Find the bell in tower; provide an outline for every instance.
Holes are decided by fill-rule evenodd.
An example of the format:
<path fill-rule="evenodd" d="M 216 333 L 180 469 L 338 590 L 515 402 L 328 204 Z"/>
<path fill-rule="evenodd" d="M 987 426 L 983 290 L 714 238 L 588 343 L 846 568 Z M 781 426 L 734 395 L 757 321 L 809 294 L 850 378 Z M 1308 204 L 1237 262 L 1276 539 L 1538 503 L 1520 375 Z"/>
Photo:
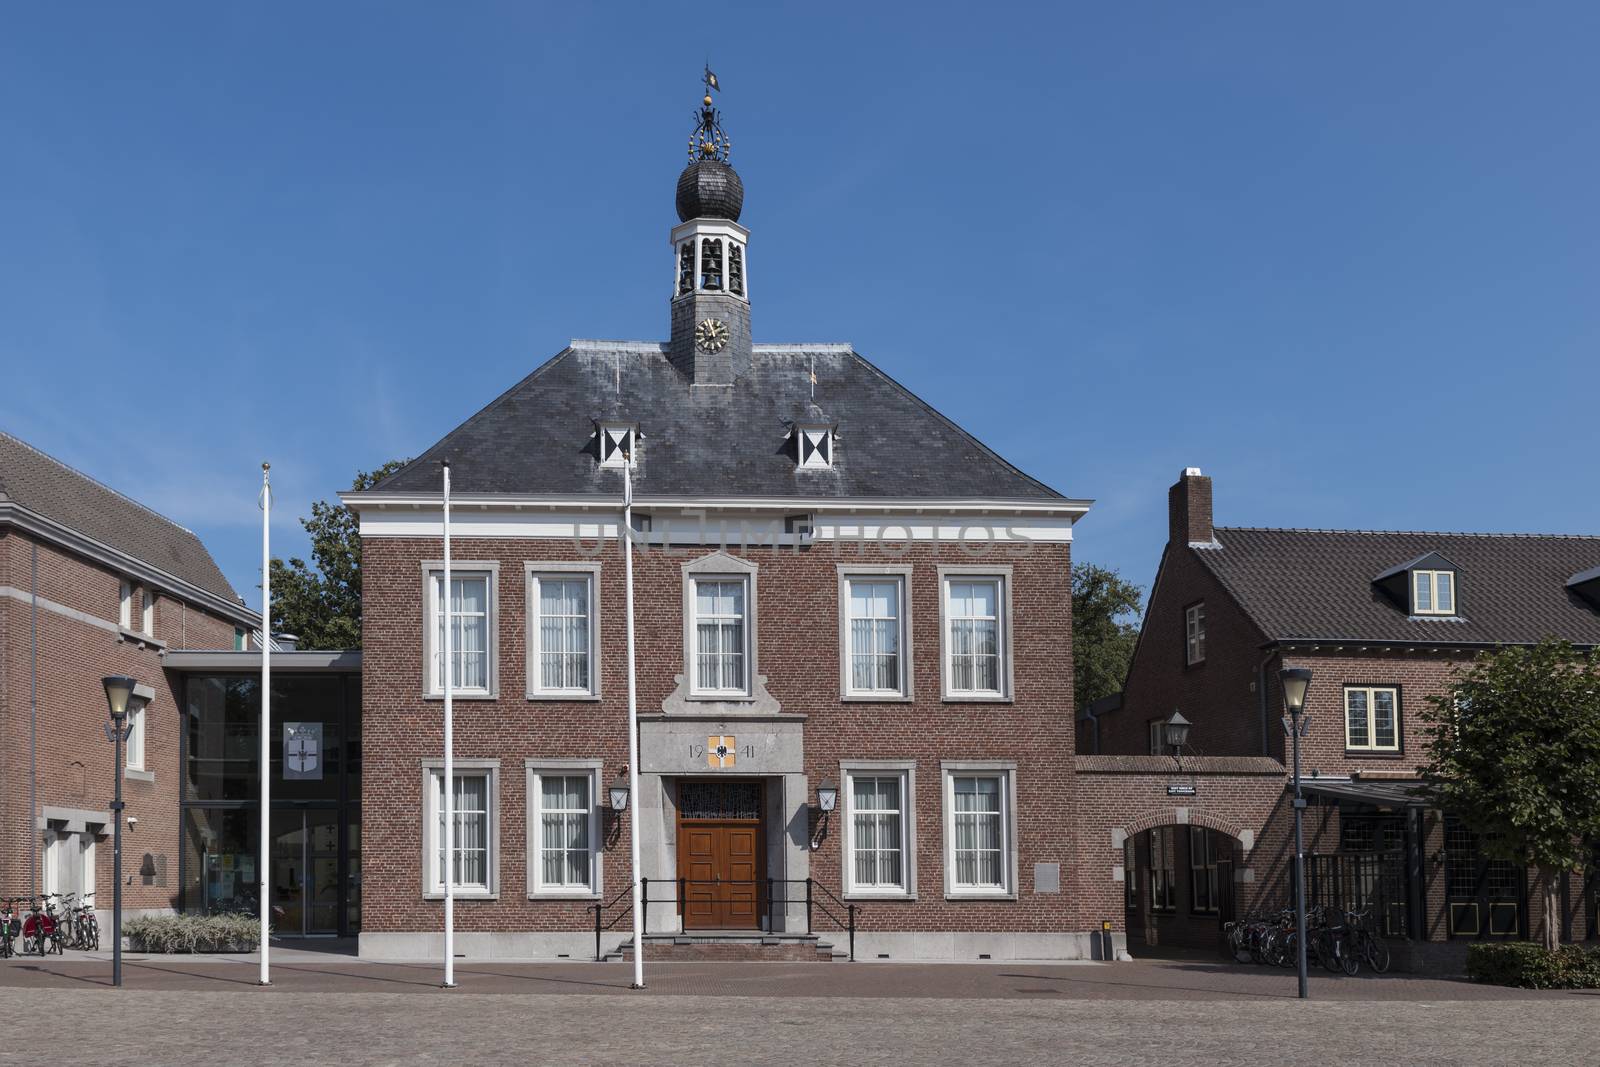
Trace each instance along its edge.
<path fill-rule="evenodd" d="M 671 231 L 676 277 L 672 299 L 670 361 L 696 384 L 729 385 L 750 368 L 751 342 L 746 254 L 749 231 L 738 224 L 743 202 L 743 183 L 728 161 L 730 146 L 711 94 L 719 89 L 714 73 L 705 70 L 705 94 L 689 144 L 689 163 L 677 179 L 676 204 L 680 224 Z"/>

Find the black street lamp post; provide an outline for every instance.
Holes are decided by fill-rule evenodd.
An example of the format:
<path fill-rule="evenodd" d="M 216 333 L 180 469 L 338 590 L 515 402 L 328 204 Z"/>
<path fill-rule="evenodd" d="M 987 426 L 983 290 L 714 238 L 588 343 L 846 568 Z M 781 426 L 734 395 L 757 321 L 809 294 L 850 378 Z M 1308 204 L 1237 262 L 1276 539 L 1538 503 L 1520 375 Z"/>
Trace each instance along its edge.
<path fill-rule="evenodd" d="M 114 746 L 114 798 L 111 808 L 113 824 L 113 872 L 114 876 L 112 930 L 113 962 L 113 986 L 122 986 L 121 962 L 122 958 L 122 835 L 124 803 L 122 797 L 123 765 L 123 742 L 131 735 L 130 713 L 135 715 L 146 701 L 135 693 L 137 682 L 128 676 L 107 676 L 102 679 L 111 719 L 104 728 L 107 738 Z"/>
<path fill-rule="evenodd" d="M 1313 672 L 1304 668 L 1287 668 L 1279 671 L 1287 714 L 1283 725 L 1291 738 L 1293 754 L 1293 804 L 1295 831 L 1295 903 L 1297 938 L 1298 994 L 1300 999 L 1308 998 L 1306 910 L 1304 880 L 1303 812 L 1306 804 L 1301 791 L 1300 760 L 1300 738 L 1310 720 L 1304 713 L 1305 700 Z"/>

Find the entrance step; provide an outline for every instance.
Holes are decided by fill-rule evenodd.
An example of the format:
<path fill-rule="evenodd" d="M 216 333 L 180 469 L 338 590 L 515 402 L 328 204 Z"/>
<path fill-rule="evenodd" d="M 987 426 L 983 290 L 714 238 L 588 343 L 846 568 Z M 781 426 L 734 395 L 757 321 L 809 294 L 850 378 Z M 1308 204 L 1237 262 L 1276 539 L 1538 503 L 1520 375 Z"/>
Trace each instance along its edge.
<path fill-rule="evenodd" d="M 656 961 L 769 961 L 824 962 L 846 959 L 849 953 L 835 949 L 833 944 L 814 935 L 735 931 L 693 931 L 684 933 L 645 934 L 645 959 Z M 605 957 L 606 961 L 633 960 L 633 941 L 630 937 Z"/>

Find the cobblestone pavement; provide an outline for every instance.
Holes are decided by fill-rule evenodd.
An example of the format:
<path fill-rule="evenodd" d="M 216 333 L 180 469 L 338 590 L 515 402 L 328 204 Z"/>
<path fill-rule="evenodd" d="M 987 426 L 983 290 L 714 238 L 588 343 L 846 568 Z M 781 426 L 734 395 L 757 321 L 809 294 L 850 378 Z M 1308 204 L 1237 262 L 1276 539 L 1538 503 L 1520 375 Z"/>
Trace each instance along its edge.
<path fill-rule="evenodd" d="M 342 1064 L 468 1065 L 473 1064 L 894 1064 L 939 1063 L 1119 1065 L 1284 1064 L 1484 1065 L 1592 1063 L 1600 1032 L 1600 1002 L 1579 997 L 1483 1002 L 1118 1001 L 918 998 L 637 996 L 633 999 L 589 994 L 558 996 L 375 993 L 209 992 L 0 989 L 0 1009 L 10 1022 L 0 1064 Z M 30 1017 L 48 1025 L 17 1025 Z"/>
<path fill-rule="evenodd" d="M 1191 959 L 1119 963 L 987 963 L 983 964 L 647 962 L 647 997 L 673 995 L 854 999 L 891 997 L 975 1000 L 1236 1000 L 1258 1002 L 1295 999 L 1293 972 L 1213 960 Z M 441 967 L 437 962 L 378 963 L 324 953 L 274 950 L 271 989 L 259 990 L 254 956 L 124 956 L 125 985 L 133 991 L 238 991 L 275 996 L 294 993 L 383 993 L 440 994 Z M 633 997 L 630 964 L 481 962 L 461 960 L 455 969 L 459 988 L 449 994 L 591 994 Z M 1462 1001 L 1561 999 L 1564 995 L 1483 986 L 1462 980 L 1399 975 L 1343 977 L 1316 971 L 1311 978 L 1311 997 L 1320 1001 Z M 11 988 L 68 990 L 109 986 L 110 960 L 71 953 L 67 957 L 21 958 L 0 961 L 0 991 Z"/>

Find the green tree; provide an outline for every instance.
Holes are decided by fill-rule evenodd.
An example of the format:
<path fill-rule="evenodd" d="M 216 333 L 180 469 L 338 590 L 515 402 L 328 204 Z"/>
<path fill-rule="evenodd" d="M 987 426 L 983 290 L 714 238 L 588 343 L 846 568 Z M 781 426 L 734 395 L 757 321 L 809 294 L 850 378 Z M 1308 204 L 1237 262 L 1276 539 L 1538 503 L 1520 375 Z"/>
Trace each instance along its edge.
<path fill-rule="evenodd" d="M 1600 836 L 1600 651 L 1580 652 L 1564 641 L 1547 640 L 1537 645 L 1482 653 L 1442 696 L 1432 698 L 1423 715 L 1429 727 L 1428 764 L 1420 769 L 1432 799 L 1476 833 L 1488 856 L 1538 868 L 1545 901 L 1541 939 L 1547 949 L 1558 947 L 1558 873 L 1584 867 L 1587 853 Z"/>
<path fill-rule="evenodd" d="M 1142 588 L 1121 578 L 1117 571 L 1091 564 L 1080 564 L 1073 569 L 1072 587 L 1074 678 L 1076 708 L 1081 710 L 1093 701 L 1118 692 L 1123 688 L 1138 636 Z"/>
<path fill-rule="evenodd" d="M 272 632 L 298 635 L 301 648 L 321 650 L 357 649 L 361 647 L 362 601 L 361 596 L 361 547 L 357 517 L 338 500 L 313 502 L 311 517 L 300 520 L 311 540 L 315 570 L 299 558 L 271 559 L 272 607 Z M 358 491 L 367 489 L 409 461 L 397 459 L 371 472 L 358 472 L 350 488 Z"/>

